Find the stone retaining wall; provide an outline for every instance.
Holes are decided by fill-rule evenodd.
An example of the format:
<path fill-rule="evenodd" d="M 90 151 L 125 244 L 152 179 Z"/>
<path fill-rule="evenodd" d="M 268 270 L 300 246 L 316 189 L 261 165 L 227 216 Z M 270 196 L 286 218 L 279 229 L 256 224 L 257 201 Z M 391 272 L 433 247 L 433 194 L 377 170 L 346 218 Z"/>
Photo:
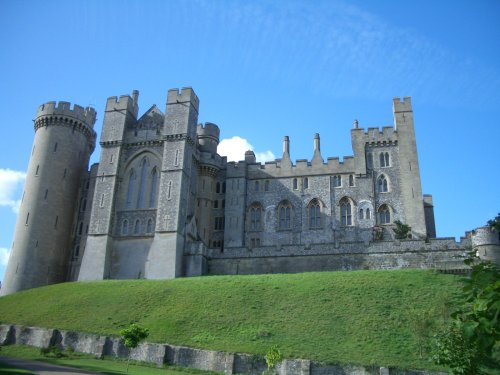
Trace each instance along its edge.
<path fill-rule="evenodd" d="M 216 372 L 228 375 L 237 374 L 260 375 L 267 368 L 263 356 L 197 349 L 186 347 L 165 344 L 143 343 L 131 351 L 125 346 L 120 338 L 53 329 L 0 324 L 0 345 L 7 345 L 20 344 L 43 348 L 55 345 L 65 349 L 70 347 L 77 352 L 90 354 L 100 358 L 104 356 L 127 358 L 129 354 L 131 359 L 156 364 L 160 366 L 165 364 Z M 436 375 L 439 374 L 425 371 L 404 370 L 372 366 L 368 367 L 354 366 L 327 365 L 303 359 L 285 359 L 277 368 L 277 374 L 282 375 L 406 375 Z"/>

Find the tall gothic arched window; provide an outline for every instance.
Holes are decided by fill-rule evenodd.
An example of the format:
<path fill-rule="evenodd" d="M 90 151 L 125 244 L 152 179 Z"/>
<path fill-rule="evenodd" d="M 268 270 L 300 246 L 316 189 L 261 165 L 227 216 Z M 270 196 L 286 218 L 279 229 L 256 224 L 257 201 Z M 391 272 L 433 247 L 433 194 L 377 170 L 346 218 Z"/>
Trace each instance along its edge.
<path fill-rule="evenodd" d="M 378 192 L 388 192 L 388 182 L 386 177 L 384 176 L 386 175 L 381 175 L 378 179 L 377 185 L 378 187 Z"/>
<path fill-rule="evenodd" d="M 352 226 L 352 206 L 350 200 L 346 197 L 345 197 L 340 201 L 341 217 L 341 225 L 344 226 Z"/>
<path fill-rule="evenodd" d="M 151 185 L 149 201 L 149 207 L 153 209 L 156 205 L 156 196 L 157 192 L 158 176 L 157 170 L 158 169 L 154 168 L 151 174 Z"/>
<path fill-rule="evenodd" d="M 131 208 L 132 204 L 134 188 L 135 180 L 135 174 L 134 169 L 131 169 L 129 176 L 128 182 L 127 195 L 126 208 Z"/>
<path fill-rule="evenodd" d="M 280 230 L 287 229 L 291 229 L 292 211 L 292 206 L 290 202 L 286 201 L 279 204 L 278 209 L 278 222 L 279 228 Z"/>
<path fill-rule="evenodd" d="M 387 152 L 383 152 L 381 153 L 380 154 L 380 167 L 389 167 L 390 165 L 389 153 Z"/>
<path fill-rule="evenodd" d="M 147 176 L 149 165 L 149 161 L 147 157 L 144 157 L 141 164 L 141 170 L 139 188 L 137 203 L 137 208 L 143 208 L 144 206 L 144 197 L 146 188 L 146 184 Z"/>
<path fill-rule="evenodd" d="M 253 204 L 250 208 L 249 212 L 250 216 L 250 230 L 255 231 L 261 230 L 262 228 L 261 224 L 262 220 L 262 206 L 259 204 Z"/>
<path fill-rule="evenodd" d="M 381 205 L 378 212 L 379 214 L 379 218 L 380 224 L 390 224 L 391 222 L 391 215 L 389 207 L 385 204 L 384 204 L 382 205 Z"/>
<path fill-rule="evenodd" d="M 321 226 L 321 208 L 320 203 L 317 199 L 313 199 L 309 204 L 308 208 L 309 222 L 309 226 L 311 229 L 316 228 L 320 228 Z"/>

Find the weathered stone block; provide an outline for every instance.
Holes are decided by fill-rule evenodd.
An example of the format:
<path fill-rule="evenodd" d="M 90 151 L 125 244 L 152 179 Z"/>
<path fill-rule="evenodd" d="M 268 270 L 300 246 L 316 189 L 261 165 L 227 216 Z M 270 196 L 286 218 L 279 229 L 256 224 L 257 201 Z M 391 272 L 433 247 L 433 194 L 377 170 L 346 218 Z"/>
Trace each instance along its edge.
<path fill-rule="evenodd" d="M 47 329 L 35 327 L 27 327 L 17 325 L 13 326 L 15 340 L 14 344 L 27 345 L 32 346 L 40 348 L 45 348 L 50 346 L 54 344 L 54 338 L 53 340 L 55 330 L 51 329 Z"/>
<path fill-rule="evenodd" d="M 10 325 L 1 324 L 0 327 L 0 345 L 6 345 L 13 344 L 15 339 L 14 334 L 14 327 Z"/>

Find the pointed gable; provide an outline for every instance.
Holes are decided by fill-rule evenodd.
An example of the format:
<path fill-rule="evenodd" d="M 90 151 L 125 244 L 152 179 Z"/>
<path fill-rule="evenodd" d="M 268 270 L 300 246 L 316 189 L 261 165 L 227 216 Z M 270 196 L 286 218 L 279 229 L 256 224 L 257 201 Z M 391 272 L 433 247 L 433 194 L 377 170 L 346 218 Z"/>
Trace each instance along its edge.
<path fill-rule="evenodd" d="M 138 125 L 139 129 L 153 129 L 162 128 L 164 120 L 164 115 L 162 111 L 155 105 L 153 105 L 142 115 L 138 121 Z"/>

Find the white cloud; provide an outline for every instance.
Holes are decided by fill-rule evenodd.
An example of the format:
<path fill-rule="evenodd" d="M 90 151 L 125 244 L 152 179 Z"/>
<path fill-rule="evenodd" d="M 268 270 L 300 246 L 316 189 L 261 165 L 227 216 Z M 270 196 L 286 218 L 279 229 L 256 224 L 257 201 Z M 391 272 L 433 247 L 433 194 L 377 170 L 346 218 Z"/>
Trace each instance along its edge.
<path fill-rule="evenodd" d="M 245 139 L 238 136 L 234 136 L 228 139 L 224 139 L 219 143 L 217 151 L 221 156 L 226 156 L 228 161 L 240 161 L 244 160 L 246 151 L 251 150 L 255 153 L 257 162 L 275 161 L 276 157 L 270 150 L 259 152 L 255 151 L 253 146 Z"/>
<path fill-rule="evenodd" d="M 6 206 L 11 208 L 14 213 L 18 213 L 20 202 L 21 190 L 20 188 L 23 184 L 26 177 L 26 173 L 9 169 L 0 169 L 0 206 Z"/>
<path fill-rule="evenodd" d="M 4 267 L 7 266 L 8 261 L 10 253 L 10 250 L 6 248 L 1 248 L 0 246 L 0 267 Z"/>

